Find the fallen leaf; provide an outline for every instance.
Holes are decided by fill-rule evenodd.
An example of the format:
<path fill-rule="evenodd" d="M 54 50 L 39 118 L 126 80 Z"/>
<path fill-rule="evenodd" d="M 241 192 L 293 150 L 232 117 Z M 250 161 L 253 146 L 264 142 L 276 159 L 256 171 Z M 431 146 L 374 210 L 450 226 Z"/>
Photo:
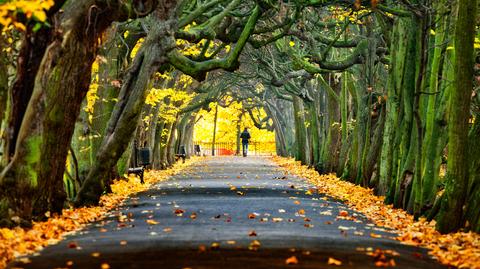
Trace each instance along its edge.
<path fill-rule="evenodd" d="M 216 242 L 213 242 L 210 247 L 211 250 L 218 250 L 220 247 L 220 243 Z"/>
<path fill-rule="evenodd" d="M 107 263 L 102 263 L 101 265 L 101 269 L 110 269 L 110 265 Z"/>
<path fill-rule="evenodd" d="M 127 241 L 126 240 L 122 240 L 121 242 L 120 240 L 120 245 L 124 246 L 127 245 Z"/>
<path fill-rule="evenodd" d="M 182 209 L 177 209 L 173 212 L 178 216 L 183 216 L 183 212 L 184 213 L 186 212 Z"/>
<path fill-rule="evenodd" d="M 100 257 L 101 254 L 98 252 L 95 252 L 91 253 L 92 258 L 93 257 L 97 257 L 96 258 Z"/>
<path fill-rule="evenodd" d="M 255 219 L 256 217 L 256 215 L 252 213 L 251 212 L 248 216 L 249 219 Z"/>
<path fill-rule="evenodd" d="M 172 228 L 168 227 L 166 228 L 164 228 L 163 231 L 167 233 L 171 232 L 172 230 Z"/>
<path fill-rule="evenodd" d="M 298 264 L 298 258 L 297 260 L 296 256 L 292 256 L 290 257 L 285 260 L 285 264 L 290 265 L 294 265 Z"/>
<path fill-rule="evenodd" d="M 334 265 L 338 266 L 342 265 L 342 261 L 335 259 L 331 257 L 330 256 L 327 262 L 328 265 Z"/>
<path fill-rule="evenodd" d="M 370 236 L 373 238 L 382 238 L 382 235 L 373 233 L 370 233 Z"/>
<path fill-rule="evenodd" d="M 190 217 L 192 219 L 196 219 L 197 218 L 197 214 L 195 212 L 191 214 Z"/>
<path fill-rule="evenodd" d="M 348 212 L 343 210 L 342 209 L 339 213 L 339 216 L 345 217 L 348 216 Z"/>
<path fill-rule="evenodd" d="M 78 247 L 77 243 L 72 241 L 73 242 L 69 242 L 68 244 L 68 248 L 77 248 Z"/>
<path fill-rule="evenodd" d="M 253 250 L 254 251 L 258 250 L 261 245 L 261 244 L 258 240 L 254 240 L 250 243 L 249 248 L 249 250 Z"/>
<path fill-rule="evenodd" d="M 156 225 L 160 223 L 156 221 L 151 219 L 147 219 L 146 222 L 150 225 Z"/>
<path fill-rule="evenodd" d="M 257 232 L 256 234 L 255 230 L 251 230 L 249 233 L 249 236 L 257 236 Z"/>

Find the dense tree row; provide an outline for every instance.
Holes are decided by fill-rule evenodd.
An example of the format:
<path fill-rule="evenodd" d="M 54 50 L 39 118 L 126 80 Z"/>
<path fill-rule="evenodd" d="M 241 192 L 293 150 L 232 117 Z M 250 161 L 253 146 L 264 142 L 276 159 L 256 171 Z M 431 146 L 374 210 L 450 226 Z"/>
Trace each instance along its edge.
<path fill-rule="evenodd" d="M 180 146 L 185 146 L 189 155 L 193 147 L 193 131 L 200 109 L 207 109 L 212 101 L 227 106 L 231 100 L 240 102 L 257 127 L 274 130 L 278 155 L 292 156 L 324 173 L 334 172 L 344 179 L 375 189 L 386 201 L 420 216 L 437 219 L 439 230 L 447 232 L 463 227 L 480 231 L 480 156 L 478 113 L 478 55 L 477 1 L 417 0 L 406 1 L 312 0 L 273 1 L 269 0 L 230 1 L 220 0 L 192 1 L 158 0 L 106 1 L 99 0 L 53 1 L 31 0 L 42 7 L 29 13 L 24 6 L 3 14 L 0 59 L 0 129 L 2 154 L 0 165 L 0 218 L 3 225 L 29 224 L 31 220 L 44 218 L 46 212 L 59 212 L 70 203 L 77 206 L 97 203 L 112 179 L 124 174 L 133 159 L 134 144 L 152 148 L 153 168 L 161 169 L 172 165 Z M 265 118 L 254 113 L 258 108 L 265 111 Z M 7 1 L 2 5 L 15 5 Z"/>

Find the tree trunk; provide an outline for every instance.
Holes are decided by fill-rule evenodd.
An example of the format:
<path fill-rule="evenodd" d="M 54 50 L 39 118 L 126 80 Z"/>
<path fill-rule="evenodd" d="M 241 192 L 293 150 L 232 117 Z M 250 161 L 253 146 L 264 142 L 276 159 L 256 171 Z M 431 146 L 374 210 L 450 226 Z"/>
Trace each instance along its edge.
<path fill-rule="evenodd" d="M 158 23 L 151 29 L 151 33 L 147 38 L 142 49 L 138 52 L 126 77 L 117 103 L 110 119 L 106 135 L 96 157 L 96 161 L 89 173 L 75 201 L 76 205 L 86 205 L 98 203 L 100 196 L 103 192 L 110 171 L 127 147 L 138 124 L 145 99 L 147 95 L 147 86 L 152 76 L 158 69 L 161 65 L 166 63 L 165 54 L 174 47 L 171 32 L 172 27 L 171 23 Z"/>
<path fill-rule="evenodd" d="M 455 47 L 455 86 L 454 90 L 451 94 L 449 102 L 448 159 L 445 191 L 437 221 L 437 227 L 440 232 L 445 233 L 452 232 L 463 226 L 463 208 L 467 194 L 468 182 L 468 132 L 469 126 L 471 93 L 473 88 L 472 80 L 473 76 L 473 48 L 475 33 L 477 0 L 459 0 L 459 4 L 454 41 Z"/>

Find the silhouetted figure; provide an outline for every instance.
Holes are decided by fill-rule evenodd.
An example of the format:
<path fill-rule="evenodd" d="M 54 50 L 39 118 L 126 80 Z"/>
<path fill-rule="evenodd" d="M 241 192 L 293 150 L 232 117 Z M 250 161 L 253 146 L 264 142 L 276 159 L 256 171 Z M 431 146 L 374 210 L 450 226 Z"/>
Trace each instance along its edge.
<path fill-rule="evenodd" d="M 249 140 L 251 137 L 250 133 L 248 132 L 248 128 L 244 128 L 244 130 L 241 134 L 240 137 L 242 140 L 242 145 L 243 157 L 247 157 L 248 147 Z"/>

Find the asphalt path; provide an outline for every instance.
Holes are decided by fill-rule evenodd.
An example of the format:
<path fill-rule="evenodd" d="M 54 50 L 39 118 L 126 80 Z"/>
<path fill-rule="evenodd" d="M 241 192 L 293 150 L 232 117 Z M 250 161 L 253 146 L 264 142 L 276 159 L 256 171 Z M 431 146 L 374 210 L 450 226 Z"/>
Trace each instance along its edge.
<path fill-rule="evenodd" d="M 130 198 L 103 220 L 92 224 L 55 245 L 49 246 L 38 254 L 9 264 L 10 268 L 236 268 L 374 268 L 379 265 L 393 265 L 397 268 L 444 268 L 429 257 L 426 250 L 405 245 L 392 239 L 396 232 L 376 227 L 360 213 L 350 210 L 341 202 L 324 195 L 308 192 L 313 187 L 304 180 L 283 172 L 267 158 L 255 157 L 215 157 L 199 162 L 168 180 Z M 288 258 L 292 265 L 285 264 Z"/>

